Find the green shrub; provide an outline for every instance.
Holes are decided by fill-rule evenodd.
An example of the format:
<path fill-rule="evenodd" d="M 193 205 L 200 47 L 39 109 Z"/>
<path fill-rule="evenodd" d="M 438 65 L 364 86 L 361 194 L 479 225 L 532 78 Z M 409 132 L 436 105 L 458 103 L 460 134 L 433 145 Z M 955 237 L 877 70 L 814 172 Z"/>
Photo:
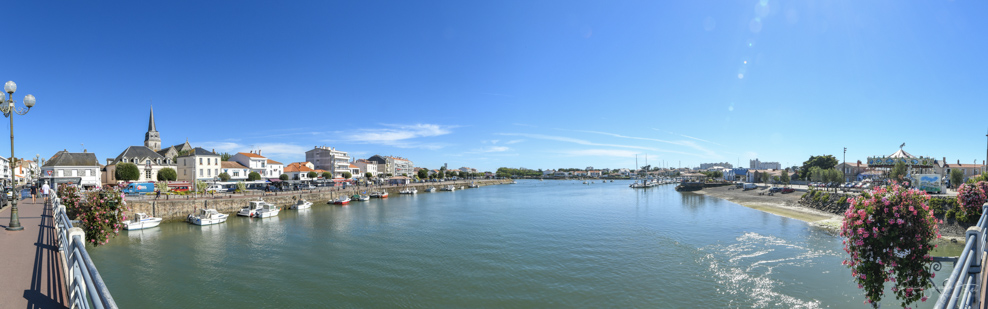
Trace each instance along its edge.
<path fill-rule="evenodd" d="M 838 204 L 845 204 L 847 201 L 847 197 L 845 196 L 843 196 L 839 199 Z"/>

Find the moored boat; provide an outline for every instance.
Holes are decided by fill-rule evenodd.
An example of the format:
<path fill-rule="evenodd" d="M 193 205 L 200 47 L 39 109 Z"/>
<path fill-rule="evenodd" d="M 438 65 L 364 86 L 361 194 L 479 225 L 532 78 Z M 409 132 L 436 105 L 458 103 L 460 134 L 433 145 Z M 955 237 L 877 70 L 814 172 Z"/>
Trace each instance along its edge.
<path fill-rule="evenodd" d="M 456 189 L 456 187 L 452 185 L 447 185 L 442 188 L 443 191 L 455 191 Z"/>
<path fill-rule="evenodd" d="M 301 209 L 306 209 L 311 208 L 312 203 L 304 199 L 298 199 L 295 204 L 291 205 L 290 209 L 300 210 Z"/>
<path fill-rule="evenodd" d="M 331 201 L 332 204 L 342 205 L 346 205 L 347 204 L 351 201 L 350 197 L 345 195 L 342 195 L 337 198 Z"/>
<path fill-rule="evenodd" d="M 369 194 L 370 197 L 375 198 L 388 198 L 388 192 L 386 191 L 380 191 L 376 192 L 373 192 Z"/>
<path fill-rule="evenodd" d="M 261 218 L 272 217 L 277 216 L 280 212 L 280 208 L 270 203 L 263 202 L 263 207 L 256 211 L 254 218 Z"/>
<path fill-rule="evenodd" d="M 221 223 L 225 222 L 228 219 L 229 215 L 220 213 L 214 209 L 201 209 L 198 214 L 190 214 L 187 218 L 187 222 L 197 225 L 209 225 Z"/>
<path fill-rule="evenodd" d="M 405 188 L 407 189 L 400 190 L 399 193 L 402 194 L 415 194 L 417 193 L 417 189 L 413 188 Z"/>
<path fill-rule="evenodd" d="M 253 217 L 257 214 L 255 213 L 262 208 L 264 204 L 268 204 L 261 199 L 254 201 L 250 201 L 248 205 L 239 210 L 237 214 L 239 216 Z"/>
<path fill-rule="evenodd" d="M 427 192 L 433 193 L 437 191 L 438 190 L 434 187 L 429 187 L 431 188 L 426 189 L 426 193 Z"/>
<path fill-rule="evenodd" d="M 148 215 L 144 213 L 136 213 L 134 219 L 123 222 L 123 228 L 126 230 L 135 230 L 151 228 L 158 226 L 162 220 L 162 218 L 153 217 Z"/>

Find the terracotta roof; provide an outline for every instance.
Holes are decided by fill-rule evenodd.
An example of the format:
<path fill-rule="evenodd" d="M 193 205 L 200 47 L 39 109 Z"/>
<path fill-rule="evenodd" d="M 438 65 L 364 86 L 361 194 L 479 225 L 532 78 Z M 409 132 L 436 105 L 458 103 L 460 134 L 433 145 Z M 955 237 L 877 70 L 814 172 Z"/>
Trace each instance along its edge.
<path fill-rule="evenodd" d="M 291 172 L 308 172 L 313 171 L 315 170 L 309 168 L 305 165 L 299 162 L 295 162 L 288 165 L 284 168 L 284 172 L 286 173 Z"/>
<path fill-rule="evenodd" d="M 247 167 L 235 161 L 222 161 L 221 163 L 221 167 L 224 168 L 247 169 Z"/>
<path fill-rule="evenodd" d="M 270 159 L 268 159 L 267 162 L 267 164 L 284 164 Z"/>
<path fill-rule="evenodd" d="M 246 153 L 240 152 L 237 154 L 239 154 L 252 158 L 266 158 L 260 155 L 251 153 Z"/>
<path fill-rule="evenodd" d="M 353 164 L 349 164 L 349 167 L 352 168 L 359 168 L 359 167 Z"/>

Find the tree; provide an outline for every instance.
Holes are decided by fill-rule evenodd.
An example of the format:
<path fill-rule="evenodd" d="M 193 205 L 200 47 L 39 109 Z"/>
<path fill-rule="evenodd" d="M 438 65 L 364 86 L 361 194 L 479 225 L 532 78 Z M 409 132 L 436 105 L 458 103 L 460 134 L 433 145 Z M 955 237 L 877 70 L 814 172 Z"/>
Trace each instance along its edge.
<path fill-rule="evenodd" d="M 424 169 L 420 169 L 417 173 L 418 178 L 423 179 L 427 178 L 428 176 L 428 170 Z"/>
<path fill-rule="evenodd" d="M 765 172 L 762 172 L 760 176 L 760 177 L 762 180 L 762 182 L 767 184 L 769 182 L 770 178 L 770 177 L 769 173 Z"/>
<path fill-rule="evenodd" d="M 907 173 L 907 168 L 904 162 L 898 160 L 890 172 L 889 178 L 896 181 L 900 181 L 900 182 L 904 180 Z"/>
<path fill-rule="evenodd" d="M 173 181 L 177 180 L 177 173 L 174 169 L 166 167 L 158 171 L 157 178 L 158 181 Z"/>
<path fill-rule="evenodd" d="M 246 192 L 246 183 L 242 181 L 238 181 L 236 184 L 237 189 L 237 192 L 242 192 L 240 193 Z"/>
<path fill-rule="evenodd" d="M 314 171 L 311 171 L 307 173 L 308 178 L 313 179 L 317 177 L 318 175 L 318 173 Z"/>
<path fill-rule="evenodd" d="M 140 178 L 140 172 L 138 168 L 135 164 L 131 163 L 118 163 L 116 168 L 115 175 L 117 180 L 128 181 L 132 181 L 136 180 Z"/>
<path fill-rule="evenodd" d="M 255 172 L 250 172 L 247 177 L 247 180 L 250 181 L 254 181 L 259 180 L 261 179 L 261 175 L 259 173 Z"/>
<path fill-rule="evenodd" d="M 281 174 L 279 177 L 280 180 L 284 181 L 289 180 L 289 175 L 285 174 Z"/>
<path fill-rule="evenodd" d="M 352 178 L 352 174 L 349 172 L 344 172 L 340 175 L 345 179 L 350 179 Z"/>
<path fill-rule="evenodd" d="M 829 169 L 834 167 L 838 164 L 838 160 L 832 155 L 822 155 L 820 156 L 812 156 L 806 161 L 804 161 L 802 166 L 800 169 L 801 173 L 800 178 L 806 180 L 810 178 L 810 171 L 811 167 L 817 167 L 823 170 Z"/>
<path fill-rule="evenodd" d="M 365 174 L 365 178 L 370 179 L 372 179 L 374 177 L 372 173 L 370 172 L 366 172 Z"/>
<path fill-rule="evenodd" d="M 222 181 L 228 181 L 231 177 L 228 173 L 224 172 L 218 175 L 218 176 L 221 180 Z"/>
<path fill-rule="evenodd" d="M 437 178 L 444 179 L 446 178 L 446 171 L 443 169 L 442 169 L 438 172 L 437 177 Z"/>
<path fill-rule="evenodd" d="M 327 171 L 322 173 L 322 177 L 325 179 L 332 179 L 333 177 L 332 173 Z"/>
<path fill-rule="evenodd" d="M 783 170 L 780 176 L 780 182 L 787 185 L 790 184 L 789 170 L 788 169 Z"/>
<path fill-rule="evenodd" d="M 956 188 L 954 189 L 959 188 L 960 185 L 963 184 L 963 180 L 964 174 L 962 170 L 958 169 L 952 169 L 950 173 L 950 181 L 951 187 Z"/>
<path fill-rule="evenodd" d="M 227 152 L 223 152 L 225 153 L 221 153 L 220 156 L 221 161 L 229 161 L 229 159 L 233 156 Z"/>
<path fill-rule="evenodd" d="M 206 192 L 209 186 L 205 181 L 197 180 L 195 183 L 196 191 L 199 192 Z"/>

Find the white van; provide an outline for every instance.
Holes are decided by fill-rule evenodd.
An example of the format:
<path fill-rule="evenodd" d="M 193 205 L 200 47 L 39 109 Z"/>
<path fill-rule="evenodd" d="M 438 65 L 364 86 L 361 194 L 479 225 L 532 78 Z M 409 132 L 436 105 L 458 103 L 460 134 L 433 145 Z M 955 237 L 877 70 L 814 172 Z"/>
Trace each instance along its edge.
<path fill-rule="evenodd" d="M 207 189 L 207 193 L 208 191 L 219 192 L 225 192 L 228 190 L 221 185 L 217 184 L 211 184 Z"/>
<path fill-rule="evenodd" d="M 744 186 L 744 190 L 749 190 L 756 189 L 757 187 L 757 185 L 753 183 L 745 183 Z"/>

